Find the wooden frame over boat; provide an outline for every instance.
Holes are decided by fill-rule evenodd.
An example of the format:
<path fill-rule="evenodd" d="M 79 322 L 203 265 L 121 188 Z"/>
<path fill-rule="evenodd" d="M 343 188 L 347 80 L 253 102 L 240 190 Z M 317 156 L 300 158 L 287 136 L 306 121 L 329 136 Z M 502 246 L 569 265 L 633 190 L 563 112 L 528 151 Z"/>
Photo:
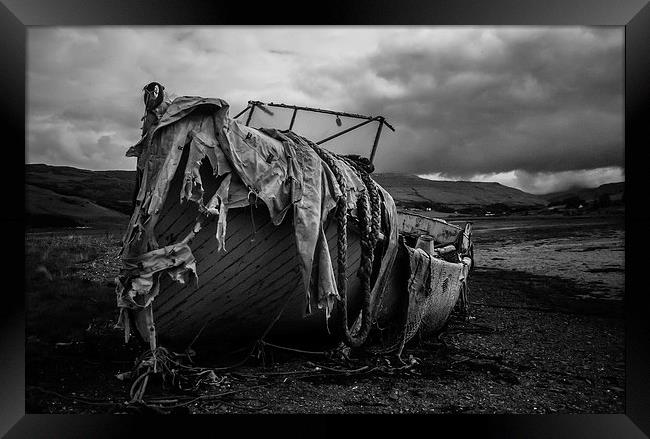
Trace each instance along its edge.
<path fill-rule="evenodd" d="M 249 126 L 256 108 L 258 108 L 267 114 L 272 115 L 274 114 L 266 107 L 285 108 L 293 110 L 291 120 L 287 129 L 292 131 L 298 112 L 302 111 L 325 114 L 336 115 L 339 122 L 339 116 L 365 120 L 360 123 L 320 140 L 314 143 L 320 145 L 350 132 L 372 122 L 378 122 L 376 134 L 373 143 L 369 158 L 370 163 L 373 163 L 381 134 L 384 125 L 395 133 L 395 128 L 390 124 L 386 120 L 383 116 L 370 116 L 358 114 L 311 107 L 293 105 L 289 105 L 281 103 L 265 103 L 253 100 L 248 100 L 248 106 L 234 117 L 234 120 L 248 112 L 246 126 Z"/>

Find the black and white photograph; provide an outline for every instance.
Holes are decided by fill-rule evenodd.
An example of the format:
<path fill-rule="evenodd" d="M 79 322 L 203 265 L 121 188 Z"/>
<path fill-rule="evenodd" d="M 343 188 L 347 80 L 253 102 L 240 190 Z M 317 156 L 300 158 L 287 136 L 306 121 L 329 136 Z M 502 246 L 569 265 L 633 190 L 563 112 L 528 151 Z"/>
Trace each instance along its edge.
<path fill-rule="evenodd" d="M 59 26 L 29 26 L 26 37 L 25 164 L 25 412 L 32 414 L 626 414 L 625 287 L 625 26 L 437 26 Z"/>

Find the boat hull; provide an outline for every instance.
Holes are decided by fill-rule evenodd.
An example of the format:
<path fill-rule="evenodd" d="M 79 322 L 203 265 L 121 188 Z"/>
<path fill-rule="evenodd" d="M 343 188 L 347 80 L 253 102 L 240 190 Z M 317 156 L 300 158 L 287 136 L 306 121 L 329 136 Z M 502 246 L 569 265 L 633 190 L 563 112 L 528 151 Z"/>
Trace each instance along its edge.
<path fill-rule="evenodd" d="M 378 326 L 382 328 L 380 344 L 387 350 L 398 349 L 413 336 L 414 330 L 418 330 L 422 333 L 434 334 L 443 329 L 459 299 L 466 292 L 468 271 L 472 264 L 472 258 L 467 256 L 471 229 L 467 224 L 464 229 L 445 221 L 416 214 L 400 211 L 398 217 L 399 230 L 401 238 L 396 259 L 392 270 L 389 275 L 389 285 L 384 294 L 376 316 Z M 433 238 L 436 246 L 454 245 L 458 255 L 456 264 L 461 272 L 461 280 L 451 288 L 436 288 L 423 296 L 420 291 L 412 288 L 418 283 L 413 268 L 420 264 L 432 264 L 432 259 L 416 252 L 416 244 L 418 236 L 428 236 Z M 419 262 L 413 263 L 413 258 L 419 258 Z M 438 255 L 434 252 L 430 256 Z"/>
<path fill-rule="evenodd" d="M 266 206 L 261 202 L 257 204 L 228 210 L 225 249 L 219 251 L 216 236 L 216 221 L 209 221 L 189 243 L 196 262 L 197 283 L 185 284 L 176 283 L 168 276 L 161 276 L 160 291 L 152 305 L 157 337 L 161 344 L 176 347 L 209 345 L 211 351 L 226 350 L 260 338 L 268 329 L 267 339 L 281 339 L 290 335 L 295 341 L 329 342 L 334 340 L 329 329 L 338 317 L 335 308 L 327 323 L 324 310 L 312 304 L 311 312 L 307 312 L 308 299 L 304 288 L 295 238 L 292 213 L 288 212 L 282 223 L 276 226 L 272 223 Z M 177 197 L 169 195 L 163 209 L 163 214 L 155 228 L 159 246 L 171 245 L 186 236 L 196 222 L 199 210 L 195 202 L 181 202 Z M 361 252 L 358 234 L 353 226 L 348 226 L 347 266 L 349 315 L 351 319 L 358 314 L 360 307 L 360 282 L 356 274 L 360 264 Z M 337 228 L 334 221 L 329 221 L 325 229 L 335 274 L 337 273 Z M 169 193 L 179 194 L 181 182 L 178 177 L 172 181 Z M 137 326 L 143 337 L 147 337 L 143 316 L 139 316 Z M 213 193 L 217 187 L 209 187 L 214 178 L 207 174 L 202 180 L 209 183 L 205 194 Z"/>
<path fill-rule="evenodd" d="M 279 225 L 273 225 L 266 205 L 259 203 L 228 210 L 225 249 L 219 249 L 216 220 L 208 221 L 188 244 L 196 261 L 197 282 L 179 283 L 164 275 L 160 277 L 160 290 L 152 305 L 158 343 L 179 350 L 207 347 L 208 352 L 219 353 L 237 350 L 261 338 L 297 347 L 333 344 L 339 341 L 340 314 L 335 306 L 328 321 L 325 311 L 314 304 L 308 309 L 309 300 L 302 277 L 291 208 Z M 385 291 L 376 298 L 379 302 L 375 319 L 387 337 L 381 344 L 385 346 L 399 346 L 411 319 L 414 300 L 408 287 L 412 284 L 410 263 L 415 239 L 422 234 L 433 235 L 436 245 L 452 243 L 460 249 L 462 229 L 442 221 L 400 212 L 399 231 L 402 237 L 394 263 L 388 272 Z M 184 176 L 178 171 L 172 182 L 155 231 L 159 247 L 179 242 L 192 231 L 199 215 L 198 204 L 179 200 Z M 352 222 L 348 222 L 347 275 L 348 326 L 352 325 L 359 314 L 362 300 L 357 272 L 361 261 L 361 249 L 358 231 Z M 427 330 L 436 331 L 442 328 L 461 293 L 454 288 L 437 297 L 435 306 L 427 306 Z M 336 264 L 338 229 L 331 217 L 325 224 L 325 232 L 336 276 Z M 209 167 L 201 166 L 205 202 L 217 191 L 217 182 Z M 145 311 L 136 316 L 137 329 L 145 340 L 150 336 Z M 317 287 L 312 276 L 312 290 Z"/>

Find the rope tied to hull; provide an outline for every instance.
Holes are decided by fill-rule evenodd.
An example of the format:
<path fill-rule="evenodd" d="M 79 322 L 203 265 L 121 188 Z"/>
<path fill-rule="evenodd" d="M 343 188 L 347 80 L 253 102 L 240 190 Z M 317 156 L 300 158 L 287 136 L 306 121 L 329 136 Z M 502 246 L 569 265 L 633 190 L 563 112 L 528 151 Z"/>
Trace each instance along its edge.
<path fill-rule="evenodd" d="M 341 300 L 339 304 L 341 313 L 339 329 L 344 342 L 350 347 L 355 348 L 362 346 L 368 337 L 371 327 L 370 301 L 371 297 L 371 279 L 374 260 L 374 250 L 379 237 L 381 212 L 377 187 L 363 166 L 350 158 L 339 156 L 320 147 L 307 139 L 302 139 L 309 145 L 329 167 L 334 174 L 342 194 L 337 201 L 336 213 L 337 229 L 337 286 Z M 347 279 L 347 189 L 343 175 L 336 159 L 341 160 L 350 165 L 353 170 L 362 180 L 367 190 L 357 198 L 357 208 L 361 240 L 361 263 L 357 273 L 361 281 L 361 291 L 363 299 L 361 313 L 362 318 L 360 326 L 354 335 L 348 326 Z"/>
<path fill-rule="evenodd" d="M 340 156 L 347 163 L 348 163 L 361 179 L 366 187 L 371 209 L 371 228 L 370 243 L 372 248 L 374 249 L 379 239 L 381 228 L 381 202 L 377 185 L 371 177 L 370 177 L 367 166 L 362 162 L 355 160 L 350 156 Z"/>

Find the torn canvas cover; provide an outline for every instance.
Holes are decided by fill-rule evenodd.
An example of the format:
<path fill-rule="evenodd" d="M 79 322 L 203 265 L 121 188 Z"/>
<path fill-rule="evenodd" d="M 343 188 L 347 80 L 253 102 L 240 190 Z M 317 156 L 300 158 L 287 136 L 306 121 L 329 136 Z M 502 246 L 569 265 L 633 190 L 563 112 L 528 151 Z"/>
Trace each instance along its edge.
<path fill-rule="evenodd" d="M 345 196 L 350 217 L 355 217 L 357 199 L 366 189 L 357 172 L 344 160 L 336 158 L 337 167 L 344 180 L 345 193 L 341 192 L 333 172 L 320 158 L 308 142 L 293 133 L 251 128 L 229 117 L 229 105 L 221 99 L 181 96 L 166 105 L 165 110 L 137 144 L 129 150 L 128 155 L 137 157 L 141 174 L 133 212 L 124 236 L 121 254 L 123 267 L 117 282 L 117 305 L 121 309 L 120 324 L 125 328 L 124 320 L 129 318 L 126 309 L 137 310 L 150 306 L 158 294 L 160 278 L 165 273 L 179 282 L 201 283 L 189 243 L 209 221 L 216 221 L 216 239 L 219 251 L 228 252 L 225 242 L 229 209 L 240 208 L 259 201 L 267 207 L 272 224 L 279 225 L 292 211 L 293 227 L 304 292 L 306 312 L 311 312 L 312 303 L 325 310 L 328 317 L 339 296 L 333 266 L 324 230 L 325 221 L 335 208 L 338 197 Z M 172 243 L 161 247 L 154 229 L 164 213 L 163 208 L 168 197 L 175 197 L 179 203 L 192 203 L 197 206 L 196 220 Z M 381 271 L 385 277 L 395 256 L 397 237 L 395 204 L 388 193 L 382 191 L 382 209 L 385 218 L 383 232 L 386 237 L 388 250 L 381 263 Z M 205 199 L 205 182 L 200 170 L 206 162 L 212 170 L 211 184 L 217 183 L 217 189 L 209 199 Z M 180 193 L 170 193 L 170 183 L 177 173 L 182 173 L 183 182 Z M 310 287 L 314 272 L 317 287 L 315 292 Z M 372 294 L 381 294 L 377 285 Z M 386 283 L 381 279 L 377 284 L 381 287 Z"/>

